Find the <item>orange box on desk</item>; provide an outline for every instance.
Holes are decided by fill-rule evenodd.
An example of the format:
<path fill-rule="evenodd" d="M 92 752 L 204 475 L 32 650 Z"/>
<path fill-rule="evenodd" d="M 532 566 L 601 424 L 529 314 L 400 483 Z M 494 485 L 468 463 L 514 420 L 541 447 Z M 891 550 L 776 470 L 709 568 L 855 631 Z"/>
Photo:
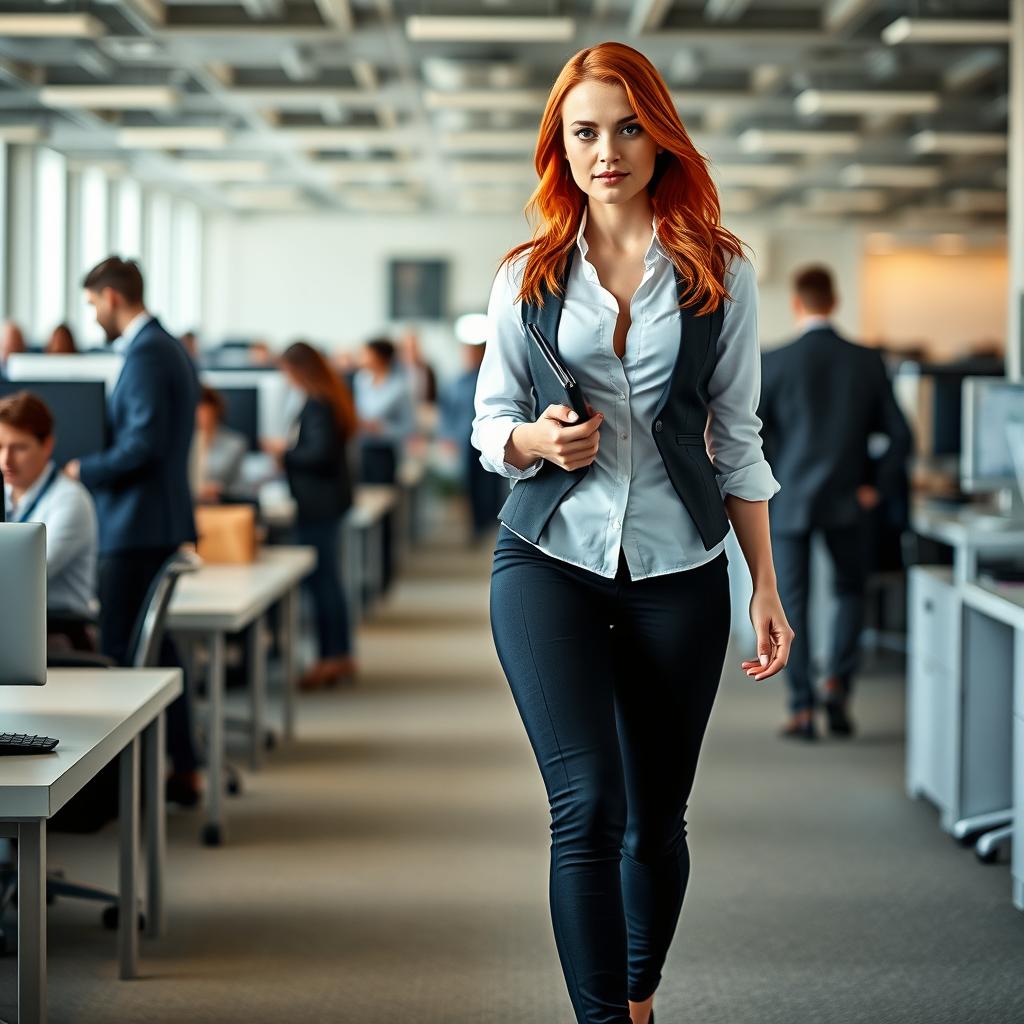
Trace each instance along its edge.
<path fill-rule="evenodd" d="M 212 505 L 208 506 L 198 506 L 195 510 L 196 531 L 198 536 L 197 553 L 206 563 L 239 564 L 254 562 L 258 549 L 254 505 Z"/>

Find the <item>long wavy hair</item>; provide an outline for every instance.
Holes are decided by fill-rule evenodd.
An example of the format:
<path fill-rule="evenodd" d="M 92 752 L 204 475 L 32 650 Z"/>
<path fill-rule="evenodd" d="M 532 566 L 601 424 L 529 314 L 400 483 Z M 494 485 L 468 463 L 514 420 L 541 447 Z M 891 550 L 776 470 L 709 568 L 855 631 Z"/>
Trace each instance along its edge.
<path fill-rule="evenodd" d="M 334 371 L 321 353 L 305 341 L 291 343 L 281 356 L 279 361 L 291 371 L 301 388 L 307 395 L 328 402 L 343 438 L 347 440 L 356 434 L 357 418 L 352 395 L 344 381 Z"/>
<path fill-rule="evenodd" d="M 743 258 L 743 243 L 722 225 L 719 198 L 704 157 L 694 146 L 678 114 L 664 80 L 647 57 L 627 45 L 612 41 L 579 51 L 566 63 L 551 89 L 540 124 L 533 162 L 540 181 L 524 210 L 537 223 L 532 240 L 514 247 L 503 258 L 499 268 L 529 249 L 518 300 L 542 306 L 543 287 L 558 294 L 568 255 L 575 241 L 587 197 L 574 180 L 563 148 L 561 108 L 567 92 L 582 82 L 592 80 L 621 85 L 642 127 L 663 150 L 658 156 L 648 189 L 657 223 L 657 236 L 686 284 L 679 304 L 702 314 L 715 310 L 727 295 L 723 280 L 729 254 Z"/>

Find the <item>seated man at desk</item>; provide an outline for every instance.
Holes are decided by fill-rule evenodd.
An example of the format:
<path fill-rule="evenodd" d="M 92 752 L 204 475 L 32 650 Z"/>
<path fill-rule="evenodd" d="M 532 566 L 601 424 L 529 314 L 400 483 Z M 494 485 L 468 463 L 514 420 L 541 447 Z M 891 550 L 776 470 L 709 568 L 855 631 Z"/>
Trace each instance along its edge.
<path fill-rule="evenodd" d="M 96 585 L 98 534 L 96 514 L 90 494 L 82 484 L 60 473 L 53 460 L 55 438 L 53 416 L 44 402 L 28 392 L 21 392 L 0 400 L 0 471 L 4 480 L 4 504 L 8 522 L 44 522 L 46 529 L 48 631 L 50 638 L 65 637 L 66 643 L 77 649 L 96 649 L 90 625 L 97 612 Z"/>
<path fill-rule="evenodd" d="M 219 392 L 203 385 L 196 411 L 196 442 L 198 461 L 198 487 L 196 493 L 197 500 L 206 503 L 217 503 L 225 496 L 236 492 L 240 481 L 242 467 L 249 445 L 246 436 L 222 424 L 227 409 L 225 399 Z"/>

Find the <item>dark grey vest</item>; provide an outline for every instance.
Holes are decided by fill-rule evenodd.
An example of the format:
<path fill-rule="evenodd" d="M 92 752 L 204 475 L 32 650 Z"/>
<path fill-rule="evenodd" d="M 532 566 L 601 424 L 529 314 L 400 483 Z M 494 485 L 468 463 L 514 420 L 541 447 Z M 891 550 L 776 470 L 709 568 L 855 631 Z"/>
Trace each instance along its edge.
<path fill-rule="evenodd" d="M 714 369 L 717 344 L 723 320 L 723 303 L 714 312 L 699 317 L 688 309 L 680 309 L 681 338 L 678 354 L 651 429 L 671 483 L 695 524 L 706 550 L 710 550 L 727 535 L 729 524 L 712 465 L 705 448 L 704 433 L 708 417 L 708 382 Z M 589 466 L 569 472 L 546 460 L 535 476 L 517 481 L 499 513 L 499 519 L 522 537 L 536 543 L 560 502 L 588 471 Z M 558 327 L 562 308 L 562 297 L 545 291 L 543 307 L 522 303 L 522 321 L 536 323 L 557 350 Z M 535 416 L 552 404 L 564 404 L 564 395 L 547 389 L 550 376 L 537 364 L 541 357 L 535 346 L 529 343 L 529 363 L 534 384 Z M 562 294 L 575 253 L 570 250 L 562 282 Z M 681 294 L 685 284 L 676 270 L 677 294 Z"/>

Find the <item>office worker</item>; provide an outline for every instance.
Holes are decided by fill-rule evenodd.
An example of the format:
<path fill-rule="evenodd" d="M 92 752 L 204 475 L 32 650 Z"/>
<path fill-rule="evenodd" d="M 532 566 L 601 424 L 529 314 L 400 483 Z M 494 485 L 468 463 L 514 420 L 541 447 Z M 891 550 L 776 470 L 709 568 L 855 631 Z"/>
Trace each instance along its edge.
<path fill-rule="evenodd" d="M 4 376 L 8 359 L 12 355 L 27 352 L 27 347 L 23 333 L 18 325 L 13 320 L 6 320 L 0 330 L 0 379 Z"/>
<path fill-rule="evenodd" d="M 210 387 L 203 385 L 196 411 L 196 454 L 199 462 L 197 499 L 206 503 L 215 503 L 238 488 L 243 463 L 249 447 L 248 439 L 243 434 L 224 425 L 223 421 L 227 407 L 223 394 Z"/>
<path fill-rule="evenodd" d="M 78 354 L 78 349 L 72 331 L 67 324 L 62 323 L 53 330 L 45 348 L 46 354 Z"/>
<path fill-rule="evenodd" d="M 415 408 L 412 388 L 407 373 L 398 363 L 395 344 L 386 338 L 373 338 L 363 346 L 360 370 L 356 373 L 353 384 L 354 398 L 359 420 L 360 479 L 366 483 L 393 484 L 404 442 L 415 431 Z"/>
<path fill-rule="evenodd" d="M 794 341 L 764 354 L 760 416 L 763 422 L 765 446 L 782 488 L 770 505 L 772 538 L 783 605 L 796 633 L 788 667 L 790 718 L 780 731 L 783 737 L 810 740 L 818 737 L 813 715 L 820 702 L 813 682 L 807 621 L 811 535 L 821 533 L 835 570 L 834 584 L 837 601 L 823 704 L 831 735 L 848 736 L 854 731 L 848 708 L 859 657 L 859 641 L 863 621 L 866 566 L 864 531 L 867 512 L 878 504 L 881 494 L 897 493 L 911 445 L 911 433 L 898 407 L 880 354 L 840 337 L 830 319 L 838 301 L 831 274 L 825 266 L 808 266 L 794 274 L 792 306 L 800 334 Z M 873 467 L 869 457 L 868 440 L 876 432 L 890 439 L 885 455 Z"/>
<path fill-rule="evenodd" d="M 352 503 L 352 484 L 347 451 L 348 441 L 355 436 L 357 423 L 353 400 L 348 389 L 320 352 L 304 341 L 290 345 L 280 357 L 280 370 L 305 398 L 291 441 L 264 441 L 264 448 L 282 461 L 296 506 L 296 531 L 298 542 L 313 546 L 317 552 L 317 567 L 305 580 L 314 604 L 320 657 L 299 681 L 302 688 L 313 689 L 352 677 L 356 670 L 347 605 L 340 578 L 340 522 Z"/>
<path fill-rule="evenodd" d="M 547 99 L 533 161 L 541 181 L 530 203 L 539 220 L 532 243 L 517 245 L 502 261 L 489 298 L 489 338 L 477 390 L 473 440 L 488 468 L 516 481 L 502 512 L 491 581 L 491 619 L 496 648 L 545 782 L 552 819 L 550 897 L 556 944 L 576 1018 L 587 1024 L 647 1024 L 689 876 L 684 813 L 722 668 L 731 624 L 725 540 L 731 519 L 755 585 L 749 612 L 757 633 L 757 655 L 741 665 L 754 680 L 772 677 L 785 664 L 792 636 L 775 587 L 766 501 L 779 488 L 761 451 L 757 405 L 759 374 L 755 277 L 736 237 L 720 225 L 718 196 L 703 157 L 693 146 L 663 80 L 646 56 L 611 41 L 579 52 L 562 69 Z M 555 320 L 548 333 L 596 412 L 581 423 L 535 357 L 521 325 L 524 300 L 538 321 Z M 556 301 L 561 287 L 561 321 L 535 307 Z"/>
<path fill-rule="evenodd" d="M 80 479 L 94 495 L 99 521 L 99 581 L 101 646 L 104 653 L 124 664 L 132 629 L 152 581 L 165 560 L 184 543 L 196 541 L 188 473 L 189 455 L 200 388 L 196 373 L 182 345 L 145 309 L 143 274 L 134 262 L 112 257 L 95 266 L 84 278 L 85 296 L 107 338 L 125 356 L 122 371 L 108 401 L 109 448 L 68 463 L 64 470 L 74 479 Z M 194 804 L 198 795 L 195 754 L 192 742 L 187 696 L 181 696 L 168 710 L 168 738 L 174 771 L 167 795 L 184 804 Z M 175 665 L 181 663 L 169 637 L 165 638 L 160 663 Z"/>
<path fill-rule="evenodd" d="M 40 522 L 46 525 L 47 597 L 48 634 L 64 636 L 73 648 L 93 649 L 96 644 L 89 624 L 97 614 L 97 561 L 98 529 L 94 504 L 85 486 L 61 473 L 53 460 L 55 437 L 53 414 L 41 399 L 25 391 L 0 399 L 0 471 L 4 480 L 4 506 L 8 522 Z"/>

